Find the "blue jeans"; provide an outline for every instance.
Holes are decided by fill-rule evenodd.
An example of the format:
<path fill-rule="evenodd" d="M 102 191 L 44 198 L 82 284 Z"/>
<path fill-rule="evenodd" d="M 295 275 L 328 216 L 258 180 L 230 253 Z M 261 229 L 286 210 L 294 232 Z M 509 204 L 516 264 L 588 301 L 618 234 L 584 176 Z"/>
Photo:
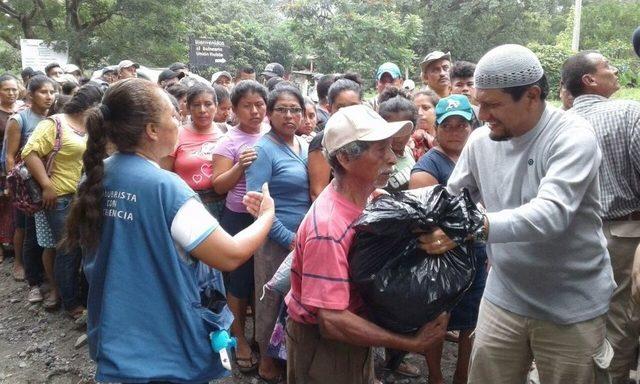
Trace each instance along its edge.
<path fill-rule="evenodd" d="M 80 249 L 76 249 L 69 251 L 61 249 L 57 249 L 54 268 L 54 276 L 61 296 L 64 309 L 68 311 L 73 309 L 81 305 L 79 297 L 79 271 L 81 259 L 81 254 Z M 56 243 L 59 243 L 64 234 L 66 218 L 70 210 L 73 195 L 58 196 L 55 208 L 50 210 L 45 210 L 46 215 Z"/>
<path fill-rule="evenodd" d="M 35 220 L 33 215 L 27 215 L 20 211 L 18 212 L 17 219 L 22 222 L 17 223 L 25 229 L 25 235 L 23 243 L 22 256 L 25 272 L 25 276 L 28 283 L 31 287 L 40 285 L 43 281 L 44 275 L 44 270 L 42 258 L 43 249 L 37 244 Z"/>

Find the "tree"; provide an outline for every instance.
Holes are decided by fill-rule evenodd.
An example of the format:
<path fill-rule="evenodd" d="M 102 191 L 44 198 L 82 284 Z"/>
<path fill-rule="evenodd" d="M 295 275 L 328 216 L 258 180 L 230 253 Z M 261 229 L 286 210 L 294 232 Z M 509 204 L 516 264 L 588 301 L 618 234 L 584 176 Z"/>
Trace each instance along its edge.
<path fill-rule="evenodd" d="M 637 26 L 640 19 L 640 8 L 637 1 L 611 0 L 602 0 L 588 2 L 583 8 L 582 21 L 582 29 L 580 45 L 581 50 L 597 50 L 609 59 L 620 71 L 620 81 L 623 86 L 636 86 L 640 84 L 640 63 L 635 55 L 630 41 L 631 35 Z"/>
<path fill-rule="evenodd" d="M 14 49 L 19 49 L 19 39 L 24 38 L 36 38 L 48 41 L 67 41 L 71 60 L 82 67 L 116 62 L 123 58 L 161 60 L 170 60 L 184 51 L 183 45 L 177 46 L 181 38 L 179 34 L 185 29 L 181 12 L 192 4 L 192 0 L 188 0 L 175 4 L 171 2 L 164 3 L 154 0 L 138 0 L 134 1 L 120 0 L 29 0 L 6 0 L 0 3 L 0 11 L 5 14 L 6 22 L 0 23 L 0 38 Z"/>
<path fill-rule="evenodd" d="M 358 72 L 365 77 L 372 77 L 377 66 L 388 61 L 394 62 L 401 67 L 410 67 L 417 58 L 411 48 L 421 34 L 421 22 L 418 16 L 413 14 L 404 14 L 399 4 L 384 0 L 369 0 L 364 2 L 348 0 L 327 1 L 298 0 L 290 3 L 285 9 L 290 37 L 299 62 L 304 61 L 310 55 L 316 57 L 316 64 L 319 71 L 324 73 L 352 71 Z"/>
<path fill-rule="evenodd" d="M 277 3 L 271 1 L 249 0 L 236 0 L 232 2 L 220 0 L 200 0 L 199 5 L 191 10 L 187 35 L 197 37 L 218 39 L 227 42 L 230 47 L 232 58 L 224 69 L 232 71 L 242 66 L 248 65 L 254 67 L 259 72 L 268 62 L 279 62 L 286 68 L 291 68 L 293 61 L 294 54 L 282 14 Z M 199 69 L 203 75 L 209 75 L 213 72 L 222 68 Z"/>
<path fill-rule="evenodd" d="M 60 39 L 70 41 L 69 50 L 71 56 L 76 63 L 82 65 L 84 58 L 81 47 L 83 42 L 95 33 L 96 28 L 113 17 L 119 11 L 119 3 L 111 1 L 94 1 L 88 2 L 81 0 L 50 1 L 43 0 L 19 1 L 1 1 L 0 9 L 10 21 L 0 26 L 0 38 L 15 49 L 19 49 L 19 38 L 26 38 L 34 39 L 39 38 L 49 41 Z"/>

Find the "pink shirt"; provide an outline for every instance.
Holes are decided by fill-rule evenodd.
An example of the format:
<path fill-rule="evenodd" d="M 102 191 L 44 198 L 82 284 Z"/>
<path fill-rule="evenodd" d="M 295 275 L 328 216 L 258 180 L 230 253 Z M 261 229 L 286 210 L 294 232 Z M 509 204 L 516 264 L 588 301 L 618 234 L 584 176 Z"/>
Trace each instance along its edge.
<path fill-rule="evenodd" d="M 199 133 L 190 125 L 186 125 L 180 131 L 178 137 L 178 143 L 175 151 L 171 156 L 175 158 L 174 165 L 174 170 L 194 191 L 212 190 L 211 175 L 212 177 L 212 155 L 216 144 L 224 134 L 214 125 L 211 133 Z"/>
<path fill-rule="evenodd" d="M 289 316 L 298 323 L 318 324 L 316 316 L 318 308 L 336 310 L 348 310 L 357 314 L 363 314 L 363 301 L 349 280 L 348 254 L 355 234 L 352 226 L 363 210 L 335 191 L 332 182 L 320 194 L 304 218 L 298 230 L 291 270 L 291 289 L 286 298 Z"/>
<path fill-rule="evenodd" d="M 229 129 L 226 135 L 218 142 L 213 151 L 213 154 L 222 156 L 231 160 L 235 165 L 239 160 L 240 154 L 248 147 L 253 147 L 255 144 L 266 131 L 264 130 L 256 134 L 249 134 L 242 131 L 236 126 Z M 225 206 L 232 211 L 240 213 L 246 212 L 246 208 L 242 203 L 242 199 L 246 193 L 246 181 L 243 173 L 236 185 L 227 194 Z"/>

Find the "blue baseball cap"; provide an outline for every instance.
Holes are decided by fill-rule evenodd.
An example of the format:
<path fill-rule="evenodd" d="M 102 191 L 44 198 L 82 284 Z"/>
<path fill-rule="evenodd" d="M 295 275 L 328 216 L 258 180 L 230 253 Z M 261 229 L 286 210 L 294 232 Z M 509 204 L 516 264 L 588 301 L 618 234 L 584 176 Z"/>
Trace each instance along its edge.
<path fill-rule="evenodd" d="M 393 79 L 397 79 L 403 76 L 399 68 L 396 64 L 389 62 L 386 63 L 382 64 L 378 69 L 376 73 L 376 80 L 378 80 L 379 81 L 384 73 L 389 73 L 392 77 Z"/>
<path fill-rule="evenodd" d="M 474 114 L 470 102 L 466 96 L 458 94 L 454 94 L 440 100 L 437 104 L 435 109 L 436 115 L 436 123 L 439 125 L 447 118 L 451 116 L 460 116 L 468 121 L 472 121 Z"/>

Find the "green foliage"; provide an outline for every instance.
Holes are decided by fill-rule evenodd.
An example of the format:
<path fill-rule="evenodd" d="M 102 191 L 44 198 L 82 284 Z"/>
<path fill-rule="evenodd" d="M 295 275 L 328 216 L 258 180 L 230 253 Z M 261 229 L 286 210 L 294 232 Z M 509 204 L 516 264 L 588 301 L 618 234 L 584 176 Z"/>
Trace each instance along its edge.
<path fill-rule="evenodd" d="M 610 60 L 620 71 L 620 83 L 624 86 L 638 86 L 640 82 L 640 62 L 634 53 L 630 41 L 631 35 L 637 26 L 640 19 L 640 8 L 636 1 L 612 0 L 590 1 L 583 9 L 580 45 L 580 50 L 597 50 Z"/>
<path fill-rule="evenodd" d="M 0 41 L 0 74 L 7 72 L 11 72 L 15 75 L 18 75 L 20 71 L 21 59 L 19 52 L 4 42 Z"/>
<path fill-rule="evenodd" d="M 209 76 L 216 71 L 224 69 L 232 72 L 241 67 L 247 65 L 254 67 L 258 73 L 269 62 L 279 62 L 286 68 L 291 68 L 295 56 L 289 37 L 290 33 L 286 28 L 279 9 L 268 1 L 242 0 L 236 0 L 232 2 L 219 0 L 200 0 L 198 5 L 189 16 L 188 35 L 197 37 L 219 39 L 228 43 L 231 49 L 232 59 L 224 68 L 202 68 L 197 71 L 204 76 Z M 188 51 L 182 61 L 187 62 Z"/>
<path fill-rule="evenodd" d="M 225 40 L 231 46 L 232 60 L 222 68 L 204 68 L 199 71 L 205 77 L 220 69 L 232 71 L 243 65 L 251 65 L 259 72 L 267 62 L 280 61 L 288 70 L 309 68 L 313 60 L 314 69 L 322 73 L 354 71 L 371 80 L 380 63 L 391 61 L 409 70 L 414 77 L 419 74 L 419 62 L 426 53 L 435 50 L 451 51 L 454 59 L 476 61 L 490 48 L 503 43 L 519 43 L 531 47 L 540 57 L 555 95 L 559 83 L 560 67 L 569 54 L 573 23 L 572 0 L 232 0 L 186 0 L 178 2 L 154 0 L 2 0 L 0 4 L 0 38 L 6 45 L 0 45 L 0 68 L 19 71 L 19 39 L 26 37 L 68 41 L 71 60 L 87 68 L 96 68 L 125 59 L 137 60 L 144 65 L 162 67 L 176 61 L 188 62 L 188 43 L 190 36 Z M 583 0 L 581 49 L 598 49 L 620 69 L 621 84 L 632 86 L 640 84 L 640 62 L 632 52 L 628 38 L 640 19 L 640 8 L 635 0 Z"/>
<path fill-rule="evenodd" d="M 373 78 L 375 71 L 380 64 L 390 61 L 402 67 L 412 68 L 417 58 L 412 48 L 421 34 L 421 20 L 416 14 L 402 14 L 396 4 L 381 0 L 371 0 L 364 2 L 344 0 L 330 2 L 299 0 L 291 3 L 286 9 L 288 19 L 287 24 L 294 49 L 299 55 L 295 64 L 306 65 L 307 57 L 311 56 L 316 57 L 316 68 L 323 73 L 354 71 L 366 78 Z"/>
<path fill-rule="evenodd" d="M 542 65 L 548 81 L 550 90 L 548 95 L 553 98 L 558 98 L 561 76 L 561 69 L 564 62 L 572 53 L 568 48 L 555 45 L 541 45 L 536 43 L 532 43 L 527 46 L 538 56 Z"/>
<path fill-rule="evenodd" d="M 187 0 L 180 2 L 160 2 L 156 0 L 138 0 L 134 1 L 120 0 L 69 0 L 64 2 L 55 0 L 44 0 L 29 2 L 21 0 L 7 0 L 0 3 L 0 11 L 4 11 L 6 22 L 0 24 L 0 38 L 18 50 L 20 38 L 38 38 L 47 41 L 68 41 L 70 60 L 82 66 L 92 68 L 115 63 L 126 58 L 139 61 L 147 65 L 165 65 L 183 55 L 186 50 L 185 41 L 186 21 L 181 13 L 190 7 L 195 0 Z"/>
<path fill-rule="evenodd" d="M 513 1 L 505 0 L 442 0 L 438 1 L 427 1 L 425 6 L 421 7 L 419 14 L 423 24 L 423 34 L 413 49 L 422 55 L 434 50 L 451 51 L 453 58 L 475 62 L 487 51 L 497 45 L 508 43 L 526 44 L 534 41 L 540 44 L 553 44 L 556 34 L 564 28 L 564 22 L 567 6 L 573 1 L 545 0 L 536 1 L 530 0 Z"/>
<path fill-rule="evenodd" d="M 137 0 L 135 1 L 122 1 L 122 6 L 117 14 L 99 28 L 94 36 L 86 41 L 84 55 L 93 63 L 103 65 L 116 63 L 124 59 L 130 59 L 152 67 L 161 67 L 166 66 L 184 57 L 188 51 L 187 22 L 181 13 L 196 2 L 189 0 L 178 2 L 159 2 L 155 0 Z"/>
<path fill-rule="evenodd" d="M 617 91 L 613 96 L 612 94 L 612 98 L 617 99 L 634 100 L 640 102 L 640 88 L 621 88 L 621 89 Z"/>

